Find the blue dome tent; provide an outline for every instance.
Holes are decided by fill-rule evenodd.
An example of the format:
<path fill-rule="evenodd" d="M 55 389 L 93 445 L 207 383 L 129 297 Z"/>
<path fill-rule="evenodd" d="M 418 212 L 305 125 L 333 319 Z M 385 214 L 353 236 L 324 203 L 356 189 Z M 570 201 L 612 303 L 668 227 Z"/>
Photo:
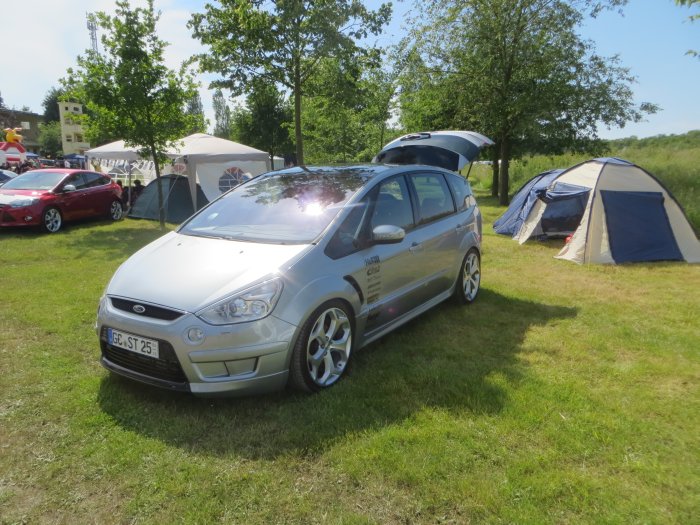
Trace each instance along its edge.
<path fill-rule="evenodd" d="M 684 260 L 688 262 L 700 262 L 700 243 L 682 208 L 660 181 L 639 166 L 625 160 L 614 158 L 599 158 L 583 162 L 565 170 L 545 173 L 528 182 L 516 195 L 511 206 L 493 225 L 497 232 L 511 235 L 522 244 L 532 237 L 573 234 L 556 257 L 580 263 L 613 263 L 671 260 Z"/>

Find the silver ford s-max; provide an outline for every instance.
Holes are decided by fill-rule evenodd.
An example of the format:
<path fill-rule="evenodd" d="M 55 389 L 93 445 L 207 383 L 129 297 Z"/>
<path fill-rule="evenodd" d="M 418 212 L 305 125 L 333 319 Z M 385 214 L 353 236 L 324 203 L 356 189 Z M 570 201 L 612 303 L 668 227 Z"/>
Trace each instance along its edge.
<path fill-rule="evenodd" d="M 333 385 L 342 376 L 354 352 L 448 298 L 467 304 L 475 300 L 480 286 L 481 216 L 467 180 L 454 172 L 431 166 L 374 165 L 342 168 L 294 168 L 265 174 L 242 184 L 208 205 L 178 228 L 136 252 L 117 270 L 100 301 L 97 322 L 103 365 L 112 372 L 156 386 L 203 395 L 224 395 L 270 391 L 289 385 L 305 391 L 316 391 Z"/>

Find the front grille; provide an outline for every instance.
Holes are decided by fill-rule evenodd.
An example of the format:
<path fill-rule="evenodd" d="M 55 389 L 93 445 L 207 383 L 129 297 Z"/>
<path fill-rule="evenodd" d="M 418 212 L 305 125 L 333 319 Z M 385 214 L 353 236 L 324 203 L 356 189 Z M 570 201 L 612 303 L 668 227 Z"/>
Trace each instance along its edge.
<path fill-rule="evenodd" d="M 107 327 L 102 327 L 100 340 L 103 357 L 109 361 L 124 368 L 155 378 L 171 382 L 186 383 L 187 379 L 171 344 L 166 341 L 159 340 L 159 359 L 139 354 L 110 345 L 107 341 Z"/>
<path fill-rule="evenodd" d="M 177 319 L 183 315 L 183 312 L 138 302 L 114 297 L 110 297 L 110 301 L 114 307 L 120 310 L 129 312 L 129 313 L 157 319 L 171 321 Z M 133 307 L 138 305 L 142 306 L 146 310 L 142 313 L 134 312 Z"/>

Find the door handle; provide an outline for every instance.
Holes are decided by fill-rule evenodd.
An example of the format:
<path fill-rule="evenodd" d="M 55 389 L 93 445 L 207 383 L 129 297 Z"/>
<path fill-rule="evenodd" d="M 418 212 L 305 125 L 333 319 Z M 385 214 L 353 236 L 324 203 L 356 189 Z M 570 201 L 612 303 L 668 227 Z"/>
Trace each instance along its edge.
<path fill-rule="evenodd" d="M 422 251 L 423 249 L 422 243 L 415 242 L 414 241 L 409 249 L 412 253 L 416 253 Z"/>
<path fill-rule="evenodd" d="M 458 233 L 460 233 L 467 229 L 467 225 L 465 224 L 461 224 L 457 226 L 456 225 L 455 231 Z"/>

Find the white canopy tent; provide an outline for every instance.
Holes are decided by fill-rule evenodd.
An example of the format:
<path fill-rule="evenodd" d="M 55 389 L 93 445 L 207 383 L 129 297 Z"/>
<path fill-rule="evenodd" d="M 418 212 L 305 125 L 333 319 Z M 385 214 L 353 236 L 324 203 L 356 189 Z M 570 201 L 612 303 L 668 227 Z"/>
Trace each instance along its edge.
<path fill-rule="evenodd" d="M 249 178 L 256 176 L 270 170 L 270 159 L 267 153 L 245 145 L 203 133 L 198 133 L 180 139 L 178 146 L 168 151 L 168 155 L 175 160 L 174 164 L 180 168 L 175 170 L 187 175 L 189 180 L 191 195 L 196 199 L 196 185 L 198 181 L 208 199 L 213 200 L 225 191 Z M 196 210 L 197 203 L 193 202 Z"/>
<path fill-rule="evenodd" d="M 119 160 L 134 161 L 140 160 L 141 158 L 137 152 L 138 148 L 126 146 L 124 140 L 119 140 L 86 151 L 85 154 L 88 158 L 93 159 Z"/>
<path fill-rule="evenodd" d="M 197 133 L 176 141 L 175 147 L 169 149 L 165 154 L 173 160 L 173 171 L 188 176 L 193 201 L 196 200 L 196 185 L 198 181 L 207 198 L 212 200 L 234 185 L 269 170 L 271 165 L 269 156 L 266 152 L 238 143 L 203 133 Z M 143 159 L 138 154 L 138 148 L 126 146 L 123 139 L 86 151 L 86 155 L 90 159 L 107 159 L 134 162 L 152 162 L 152 159 Z M 280 162 L 281 168 L 282 159 L 275 158 L 275 163 Z M 197 202 L 193 202 L 196 210 Z"/>

